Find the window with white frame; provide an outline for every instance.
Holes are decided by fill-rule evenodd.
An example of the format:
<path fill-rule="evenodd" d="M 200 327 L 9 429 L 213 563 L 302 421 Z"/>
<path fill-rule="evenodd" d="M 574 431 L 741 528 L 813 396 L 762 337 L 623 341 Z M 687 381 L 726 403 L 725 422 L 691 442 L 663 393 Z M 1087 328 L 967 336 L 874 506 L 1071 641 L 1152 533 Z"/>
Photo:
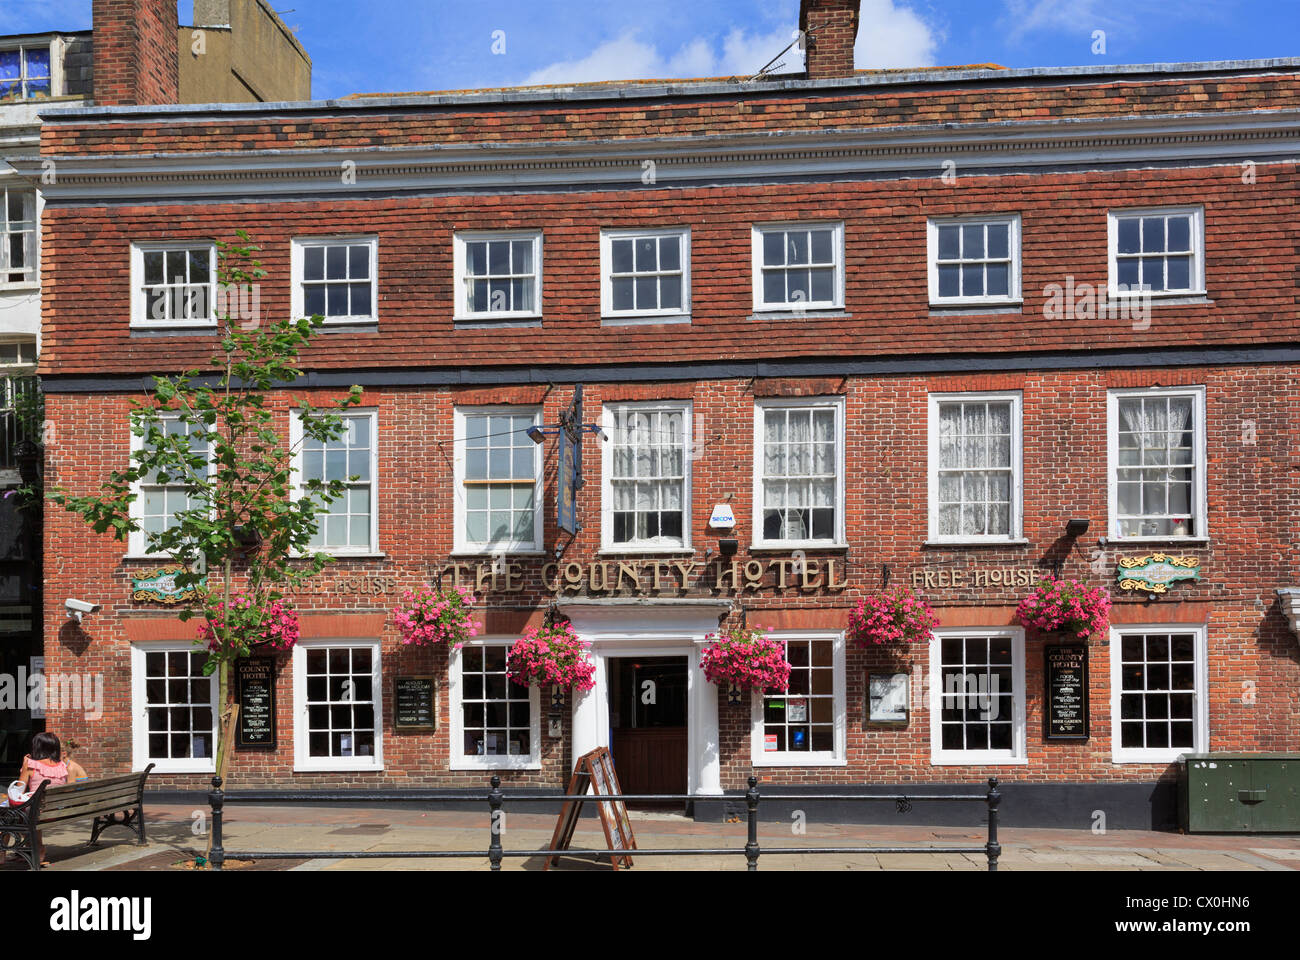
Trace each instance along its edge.
<path fill-rule="evenodd" d="M 203 505 L 198 486 L 206 481 L 210 467 L 208 444 L 196 428 L 183 422 L 175 415 L 161 417 L 161 442 L 171 444 L 177 452 L 187 453 L 201 461 L 181 469 L 169 471 L 153 470 L 143 476 L 135 485 L 136 497 L 131 506 L 132 517 L 140 522 L 142 530 L 131 532 L 129 540 L 130 554 L 137 556 L 158 556 L 156 538 L 165 531 L 179 525 L 178 515 Z M 132 435 L 132 456 L 147 449 L 148 438 Z"/>
<path fill-rule="evenodd" d="M 1108 395 L 1111 536 L 1122 538 L 1150 538 L 1205 537 L 1206 533 L 1206 483 L 1204 390 L 1196 388 L 1113 391 Z"/>
<path fill-rule="evenodd" d="M 754 526 L 755 546 L 839 545 L 844 542 L 844 405 L 842 397 L 816 400 L 759 400 L 755 408 L 755 434 L 754 503 L 758 505 Z"/>
<path fill-rule="evenodd" d="M 605 548 L 686 548 L 690 541 L 689 518 L 690 490 L 689 463 L 690 404 L 646 404 L 606 405 L 604 412 L 606 432 L 611 441 L 603 445 L 604 465 Z"/>
<path fill-rule="evenodd" d="M 295 490 L 300 494 L 308 481 L 342 481 L 345 489 L 341 496 L 328 504 L 317 516 L 318 530 L 311 540 L 308 549 L 327 551 L 334 554 L 369 554 L 378 552 L 376 479 L 377 471 L 377 411 L 354 411 L 342 415 L 344 431 L 336 440 L 324 441 L 304 435 L 299 414 L 294 414 L 291 423 L 291 442 L 295 451 Z"/>
<path fill-rule="evenodd" d="M 542 546 L 541 478 L 542 446 L 531 439 L 527 431 L 540 423 L 540 410 L 518 407 L 458 408 L 455 419 L 456 549 L 463 552 L 520 551 L 540 550 Z"/>
<path fill-rule="evenodd" d="M 1154 295 L 1203 294 L 1205 290 L 1203 250 L 1203 209 L 1198 207 L 1121 211 L 1111 211 L 1109 215 L 1109 275 L 1111 296 L 1148 292 Z"/>
<path fill-rule="evenodd" d="M 752 233 L 754 307 L 758 310 L 786 310 L 806 308 L 840 308 L 844 304 L 843 223 L 797 224 L 754 225 Z"/>
<path fill-rule="evenodd" d="M 1020 219 L 1017 215 L 989 218 L 953 220 L 930 220 L 928 228 L 930 302 L 942 304 L 1018 302 L 1020 298 Z"/>
<path fill-rule="evenodd" d="M 1111 630 L 1112 697 L 1112 752 L 1114 762 L 1172 762 L 1184 753 L 1208 750 L 1206 662 L 1206 628 L 1202 626 L 1166 625 Z"/>
<path fill-rule="evenodd" d="M 932 394 L 929 399 L 929 443 L 930 541 L 991 541 L 1013 539 L 1021 537 L 1022 442 L 1021 394 L 1017 393 L 999 394 Z"/>
<path fill-rule="evenodd" d="M 540 699 L 537 687 L 519 685 L 510 681 L 506 672 L 506 659 L 512 640 L 485 638 L 466 643 L 452 658 L 450 674 L 451 746 L 451 765 L 453 769 L 492 769 L 523 768 L 536 769 L 540 767 Z"/>
<path fill-rule="evenodd" d="M 606 317 L 671 317 L 689 314 L 689 229 L 664 230 L 610 230 L 601 233 L 602 271 L 602 315 Z"/>
<path fill-rule="evenodd" d="M 17 101 L 46 99 L 54 95 L 54 76 L 51 46 L 49 42 L 0 49 L 0 103 L 8 103 Z"/>
<path fill-rule="evenodd" d="M 542 259 L 542 234 L 538 232 L 516 233 L 465 233 L 455 235 L 454 267 L 456 278 L 455 316 L 459 319 L 507 319 L 513 317 L 537 317 L 541 315 Z"/>
<path fill-rule="evenodd" d="M 774 633 L 772 637 L 783 642 L 791 670 L 789 689 L 782 693 L 755 693 L 752 720 L 753 728 L 752 763 L 765 766 L 832 764 L 845 762 L 846 685 L 844 634 L 802 635 Z"/>
<path fill-rule="evenodd" d="M 298 770 L 382 769 L 382 704 L 380 646 L 378 640 L 301 640 L 293 650 L 295 697 L 295 765 Z"/>
<path fill-rule="evenodd" d="M 1018 628 L 993 632 L 969 629 L 933 631 L 930 644 L 931 690 L 930 700 L 932 764 L 1025 763 L 1026 757 L 1024 658 L 1024 632 Z"/>
<path fill-rule="evenodd" d="M 39 282 L 37 270 L 37 236 L 36 191 L 11 187 L 0 187 L 0 285 L 29 285 Z"/>
<path fill-rule="evenodd" d="M 377 237 L 361 238 L 294 239 L 292 251 L 293 296 L 293 313 L 294 317 L 321 316 L 328 323 L 374 322 L 377 318 Z"/>
<path fill-rule="evenodd" d="M 132 305 L 131 326 L 136 327 L 173 327 L 210 326 L 215 324 L 216 282 L 217 261 L 215 245 L 205 242 L 195 243 L 139 243 L 132 246 Z"/>
<path fill-rule="evenodd" d="M 208 655 L 187 641 L 173 643 L 136 644 L 131 647 L 132 672 L 133 768 L 140 771 L 152 762 L 159 772 L 213 772 L 215 768 L 217 677 L 203 675 Z"/>

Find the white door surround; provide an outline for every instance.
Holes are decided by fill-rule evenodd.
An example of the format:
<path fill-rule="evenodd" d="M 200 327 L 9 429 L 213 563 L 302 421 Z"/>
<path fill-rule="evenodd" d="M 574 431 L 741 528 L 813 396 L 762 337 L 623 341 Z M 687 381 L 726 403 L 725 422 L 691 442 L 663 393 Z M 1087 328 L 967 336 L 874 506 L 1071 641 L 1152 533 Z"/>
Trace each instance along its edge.
<path fill-rule="evenodd" d="M 717 687 L 707 681 L 700 667 L 700 655 L 706 635 L 717 631 L 720 619 L 732 608 L 729 600 L 696 599 L 664 600 L 617 599 L 603 600 L 560 600 L 559 609 L 571 621 L 575 634 L 592 645 L 589 652 L 595 665 L 595 688 L 573 696 L 573 757 L 609 744 L 608 685 L 608 658 L 626 656 L 686 656 L 688 660 L 688 794 L 721 795 Z"/>

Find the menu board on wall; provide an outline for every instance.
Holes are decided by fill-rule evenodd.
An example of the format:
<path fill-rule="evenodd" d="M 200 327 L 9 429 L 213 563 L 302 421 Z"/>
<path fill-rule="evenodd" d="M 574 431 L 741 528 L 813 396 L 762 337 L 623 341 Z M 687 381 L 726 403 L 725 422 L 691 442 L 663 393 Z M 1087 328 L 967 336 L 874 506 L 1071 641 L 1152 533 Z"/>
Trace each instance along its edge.
<path fill-rule="evenodd" d="M 276 727 L 274 659 L 269 657 L 252 657 L 235 661 L 235 674 L 239 711 L 236 745 L 238 749 L 275 749 L 277 737 Z"/>
<path fill-rule="evenodd" d="M 1087 648 L 1086 644 L 1064 644 L 1045 648 L 1046 716 L 1046 740 L 1085 740 L 1089 738 Z"/>
<path fill-rule="evenodd" d="M 435 678 L 431 676 L 397 676 L 394 681 L 394 727 L 398 729 L 434 729 L 436 725 L 435 700 Z"/>

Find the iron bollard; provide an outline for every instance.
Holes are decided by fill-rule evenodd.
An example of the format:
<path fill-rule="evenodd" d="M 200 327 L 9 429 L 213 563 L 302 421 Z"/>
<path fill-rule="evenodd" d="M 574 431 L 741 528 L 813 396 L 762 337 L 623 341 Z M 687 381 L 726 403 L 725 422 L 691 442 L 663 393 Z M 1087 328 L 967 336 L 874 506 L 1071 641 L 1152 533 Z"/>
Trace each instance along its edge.
<path fill-rule="evenodd" d="M 500 871 L 503 851 L 500 839 L 500 828 L 501 812 L 504 798 L 500 787 L 501 781 L 499 775 L 494 775 L 491 779 L 491 790 L 488 795 L 488 800 L 490 808 L 490 843 L 488 853 L 492 871 Z"/>
<path fill-rule="evenodd" d="M 986 845 L 986 854 L 988 861 L 988 872 L 996 872 L 998 867 L 998 860 L 1001 850 L 997 835 L 998 821 L 998 808 L 1002 798 L 998 788 L 998 780 L 995 776 L 988 779 L 989 790 L 987 800 L 989 820 L 988 825 L 988 841 Z"/>
<path fill-rule="evenodd" d="M 209 801 L 212 812 L 212 841 L 210 853 L 210 862 L 213 870 L 219 871 L 223 869 L 224 855 L 222 828 L 224 793 L 222 787 L 223 779 L 219 776 L 214 776 L 211 781 L 213 789 L 209 794 Z"/>
<path fill-rule="evenodd" d="M 757 862 L 760 852 L 757 837 L 757 816 L 760 797 L 755 776 L 751 775 L 748 779 L 748 790 L 746 794 L 746 799 L 748 815 L 748 837 L 744 850 L 747 862 L 747 871 L 754 872 L 757 868 Z"/>

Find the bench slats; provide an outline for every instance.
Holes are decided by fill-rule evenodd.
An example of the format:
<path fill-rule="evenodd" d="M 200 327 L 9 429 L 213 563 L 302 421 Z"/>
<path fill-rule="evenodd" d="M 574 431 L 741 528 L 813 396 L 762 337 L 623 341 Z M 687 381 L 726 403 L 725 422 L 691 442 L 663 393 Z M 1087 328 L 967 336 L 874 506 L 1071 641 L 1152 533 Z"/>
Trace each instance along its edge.
<path fill-rule="evenodd" d="M 112 791 L 100 792 L 89 795 L 84 794 L 68 797 L 47 798 L 41 805 L 40 818 L 45 819 L 48 814 L 60 813 L 72 810 L 101 808 L 117 805 L 123 806 L 134 805 L 140 802 L 139 788 L 131 787 Z"/>

